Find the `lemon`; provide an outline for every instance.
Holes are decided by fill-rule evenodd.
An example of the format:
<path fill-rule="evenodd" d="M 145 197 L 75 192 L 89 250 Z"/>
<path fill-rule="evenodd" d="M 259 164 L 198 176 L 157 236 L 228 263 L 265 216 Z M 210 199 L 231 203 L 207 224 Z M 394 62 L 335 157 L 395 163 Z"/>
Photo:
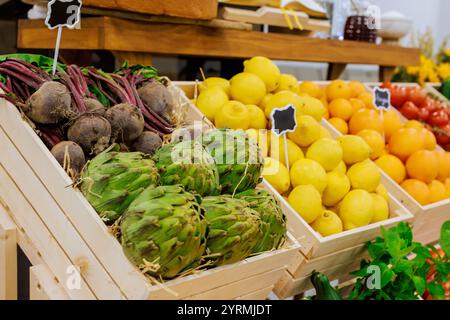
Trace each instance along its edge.
<path fill-rule="evenodd" d="M 389 197 L 388 192 L 384 185 L 383 184 L 379 184 L 375 191 L 378 195 L 382 196 L 386 201 L 389 201 Z"/>
<path fill-rule="evenodd" d="M 323 138 L 314 142 L 309 148 L 306 154 L 306 158 L 314 160 L 320 164 L 326 171 L 330 171 L 334 169 L 342 160 L 343 156 L 343 152 L 341 147 L 338 142 L 332 139 L 328 138 Z"/>
<path fill-rule="evenodd" d="M 281 91 L 276 93 L 269 98 L 265 105 L 265 109 L 264 110 L 267 118 L 270 119 L 271 115 L 273 109 L 278 108 L 283 108 L 290 104 L 291 104 L 298 110 L 299 107 L 301 102 L 300 97 L 296 94 L 290 91 Z"/>
<path fill-rule="evenodd" d="M 286 164 L 284 141 L 284 137 L 280 137 L 271 143 L 271 157 L 277 159 L 284 164 Z M 289 167 L 291 167 L 298 160 L 304 158 L 303 152 L 294 142 L 287 138 L 286 141 L 288 151 L 288 155 Z"/>
<path fill-rule="evenodd" d="M 381 177 L 380 172 L 378 168 L 371 160 L 366 160 L 355 164 L 348 169 L 347 175 L 351 183 L 352 189 L 361 189 L 365 190 L 369 192 L 374 192 L 380 183 Z"/>
<path fill-rule="evenodd" d="M 306 159 L 300 159 L 294 163 L 290 171 L 291 182 L 293 187 L 300 185 L 313 185 L 321 194 L 327 186 L 327 175 L 325 171 L 321 165 L 314 160 Z"/>
<path fill-rule="evenodd" d="M 216 114 L 222 106 L 228 102 L 229 100 L 227 95 L 221 88 L 217 87 L 214 87 L 205 89 L 201 92 L 197 98 L 196 105 L 199 110 L 211 121 L 213 122 Z"/>
<path fill-rule="evenodd" d="M 311 225 L 314 230 L 319 233 L 324 237 L 339 233 L 343 231 L 343 226 L 341 220 L 337 214 L 329 210 L 325 210 Z"/>
<path fill-rule="evenodd" d="M 244 72 L 254 74 L 258 76 L 264 82 L 268 92 L 271 92 L 278 88 L 280 84 L 280 80 L 281 74 L 279 68 L 269 59 L 261 56 L 257 56 L 245 61 L 244 62 Z"/>
<path fill-rule="evenodd" d="M 343 159 L 346 164 L 349 165 L 366 160 L 371 157 L 372 151 L 370 147 L 361 137 L 352 135 L 345 135 L 338 138 L 338 142 L 339 142 L 342 148 L 343 152 Z"/>
<path fill-rule="evenodd" d="M 373 201 L 373 217 L 370 223 L 374 223 L 386 220 L 389 216 L 389 207 L 388 203 L 385 198 L 384 199 L 381 195 L 374 193 L 376 194 L 371 194 Z"/>
<path fill-rule="evenodd" d="M 329 172 L 327 175 L 327 185 L 322 196 L 322 200 L 324 205 L 330 207 L 335 205 L 344 198 L 345 195 L 349 192 L 351 187 L 350 182 L 348 178 L 345 174 L 336 172 Z"/>
<path fill-rule="evenodd" d="M 266 94 L 266 88 L 264 82 L 257 76 L 251 73 L 244 73 L 246 72 L 235 75 L 230 81 L 230 95 L 233 100 L 236 100 L 245 104 L 250 104 L 259 105 L 262 100 Z"/>
<path fill-rule="evenodd" d="M 312 116 L 314 118 L 318 121 L 321 121 L 322 117 L 326 114 L 326 109 L 321 101 L 315 98 L 311 97 L 300 97 L 299 104 L 299 105 L 295 107 L 300 114 Z"/>
<path fill-rule="evenodd" d="M 299 92 L 302 93 L 308 94 L 310 96 L 316 98 L 321 98 L 321 97 L 323 94 L 321 88 L 316 83 L 309 81 L 303 81 L 299 86 Z"/>
<path fill-rule="evenodd" d="M 250 123 L 249 127 L 251 128 L 258 129 L 266 129 L 267 125 L 267 121 L 264 113 L 258 106 L 249 104 L 251 105 L 247 105 L 247 108 L 249 112 L 250 116 Z"/>
<path fill-rule="evenodd" d="M 298 145 L 301 147 L 307 147 L 309 146 L 320 138 L 321 132 L 320 125 L 313 117 L 305 115 L 298 115 L 298 113 L 296 117 L 297 121 L 297 126 L 295 131 L 288 133 L 288 137 Z"/>
<path fill-rule="evenodd" d="M 332 171 L 332 172 L 336 172 L 340 173 L 345 174 L 347 170 L 347 168 L 344 162 L 342 160 Z"/>
<path fill-rule="evenodd" d="M 280 79 L 280 83 L 279 87 L 275 90 L 275 92 L 279 92 L 285 90 L 286 90 L 299 94 L 299 88 L 298 81 L 296 77 L 290 74 L 281 74 Z"/>
<path fill-rule="evenodd" d="M 267 94 L 266 94 L 260 103 L 259 106 L 261 109 L 261 110 L 265 112 L 266 107 L 268 102 L 273 95 L 274 94 L 269 93 Z"/>
<path fill-rule="evenodd" d="M 328 210 L 329 210 L 339 215 L 340 208 L 342 204 L 342 199 L 341 201 L 337 203 L 337 204 L 333 206 L 328 208 Z"/>
<path fill-rule="evenodd" d="M 209 88 L 218 87 L 221 89 L 229 96 L 230 92 L 230 82 L 226 79 L 218 77 L 210 77 L 206 79 L 201 83 L 200 82 L 199 89 L 200 93 Z"/>
<path fill-rule="evenodd" d="M 268 149 L 269 151 L 268 138 L 267 131 L 261 130 L 251 129 L 247 129 L 246 132 L 250 139 L 252 139 L 256 141 L 258 145 L 261 150 L 263 158 L 264 157 L 268 157 Z"/>
<path fill-rule="evenodd" d="M 348 230 L 367 225 L 372 221 L 373 215 L 373 199 L 370 193 L 364 190 L 357 189 L 349 192 L 344 198 L 340 207 L 339 215 L 343 223 L 344 230 Z"/>
<path fill-rule="evenodd" d="M 285 166 L 277 160 L 272 158 L 265 158 L 265 160 L 262 174 L 265 179 L 281 194 L 282 194 L 288 191 L 290 187 L 290 177 L 289 172 Z"/>
<path fill-rule="evenodd" d="M 370 129 L 365 129 L 356 134 L 365 140 L 372 150 L 371 160 L 375 160 L 377 159 L 381 156 L 385 149 L 385 140 L 382 135 L 378 132 L 374 130 Z"/>
<path fill-rule="evenodd" d="M 237 101 L 228 101 L 216 114 L 215 119 L 215 123 L 216 127 L 221 128 L 239 129 L 248 130 L 250 123 L 250 115 L 247 107 L 243 104 Z"/>
<path fill-rule="evenodd" d="M 311 185 L 302 185 L 294 188 L 291 192 L 288 197 L 288 202 L 292 207 L 307 223 L 311 223 L 320 216 L 323 212 L 320 193 Z"/>
<path fill-rule="evenodd" d="M 320 138 L 330 138 L 331 140 L 332 136 L 328 130 L 321 126 L 320 127 Z"/>

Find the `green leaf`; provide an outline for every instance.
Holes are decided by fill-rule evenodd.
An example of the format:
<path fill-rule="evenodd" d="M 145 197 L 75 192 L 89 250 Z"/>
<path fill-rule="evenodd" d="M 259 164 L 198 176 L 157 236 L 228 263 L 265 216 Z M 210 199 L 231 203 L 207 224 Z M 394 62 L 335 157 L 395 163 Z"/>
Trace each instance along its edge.
<path fill-rule="evenodd" d="M 416 276 L 413 276 L 412 279 L 414 283 L 415 288 L 418 294 L 421 295 L 423 294 L 426 288 L 426 281 L 424 278 Z"/>
<path fill-rule="evenodd" d="M 400 238 L 404 240 L 407 246 L 409 246 L 412 244 L 413 234 L 410 225 L 404 222 L 400 222 L 397 226 L 396 229 L 400 237 Z"/>
<path fill-rule="evenodd" d="M 413 269 L 414 263 L 415 262 L 404 259 L 397 261 L 393 268 L 396 273 L 400 273 L 402 272 L 409 276 L 409 277 L 413 277 Z"/>
<path fill-rule="evenodd" d="M 401 256 L 402 242 L 403 242 L 399 235 L 396 231 L 395 228 L 394 228 L 385 232 L 384 239 L 385 237 L 386 246 L 389 253 L 394 259 L 400 258 Z"/>
<path fill-rule="evenodd" d="M 110 102 L 108 98 L 100 91 L 96 85 L 89 85 L 88 87 L 90 92 L 91 92 L 96 96 L 100 103 L 102 103 L 103 106 L 108 107 L 110 106 Z"/>
<path fill-rule="evenodd" d="M 369 244 L 367 249 L 369 254 L 372 259 L 378 259 L 384 255 L 388 253 L 385 249 L 384 245 L 384 241 L 383 243 L 377 243 Z"/>
<path fill-rule="evenodd" d="M 437 284 L 434 282 L 429 282 L 427 285 L 427 287 L 431 296 L 434 298 L 432 299 L 444 299 L 445 297 L 445 291 L 441 284 Z"/>
<path fill-rule="evenodd" d="M 53 59 L 43 55 L 33 54 L 26 54 L 17 53 L 17 54 L 0 55 L 0 62 L 2 62 L 8 59 L 9 58 L 15 58 L 35 65 L 43 70 L 48 73 L 51 74 L 53 67 Z M 57 70 L 65 70 L 66 66 L 62 63 L 58 63 L 57 66 Z"/>
<path fill-rule="evenodd" d="M 386 264 L 382 263 L 380 264 L 379 264 L 381 271 L 381 288 L 384 288 L 390 281 L 394 279 L 396 275 L 394 271 L 389 268 Z"/>
<path fill-rule="evenodd" d="M 449 220 L 445 222 L 444 223 L 441 228 L 440 237 L 440 244 L 447 257 L 450 257 L 450 220 Z"/>

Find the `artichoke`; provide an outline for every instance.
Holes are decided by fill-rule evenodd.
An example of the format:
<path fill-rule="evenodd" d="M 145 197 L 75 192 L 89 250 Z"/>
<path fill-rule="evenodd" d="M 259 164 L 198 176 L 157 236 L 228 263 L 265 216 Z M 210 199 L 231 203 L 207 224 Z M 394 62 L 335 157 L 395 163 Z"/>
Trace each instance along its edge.
<path fill-rule="evenodd" d="M 185 191 L 181 185 L 171 186 L 149 187 L 138 197 L 133 201 L 123 216 L 121 227 L 123 249 L 128 258 L 151 275 L 157 275 L 169 279 L 174 277 L 184 270 L 198 263 L 205 250 L 206 241 L 205 237 L 207 225 L 203 217 L 203 212 L 199 202 L 199 197 Z"/>
<path fill-rule="evenodd" d="M 188 191 L 196 193 L 202 196 L 209 195 L 215 195 L 220 194 L 220 188 L 218 171 L 213 158 L 207 153 L 201 144 L 195 141 L 189 140 L 181 142 L 168 144 L 156 151 L 154 158 L 156 165 L 159 170 L 162 185 L 173 185 L 180 184 Z"/>
<path fill-rule="evenodd" d="M 252 253 L 253 249 L 262 239 L 261 224 L 261 220 L 258 213 L 249 207 L 246 201 L 226 195 L 218 196 L 205 197 L 201 203 L 206 212 L 205 217 L 208 224 L 209 230 L 207 238 L 207 255 L 216 266 L 237 262 L 244 259 Z"/>
<path fill-rule="evenodd" d="M 98 155 L 87 164 L 82 173 L 81 178 L 81 191 L 100 216 L 108 223 L 112 223 L 121 216 L 128 206 L 143 190 L 149 186 L 158 184 L 159 180 L 158 171 L 153 160 L 147 155 L 137 152 L 117 152 L 118 145 L 115 145 Z"/>
<path fill-rule="evenodd" d="M 261 182 L 261 177 L 263 166 L 263 160 L 261 151 L 255 141 L 249 138 L 245 132 L 241 130 L 216 129 L 206 132 L 203 136 L 199 137 L 207 150 L 215 160 L 219 172 L 220 182 L 223 194 L 235 194 L 250 189 L 254 189 L 257 184 Z"/>
<path fill-rule="evenodd" d="M 264 190 L 258 189 L 252 189 L 236 195 L 237 198 L 247 201 L 250 207 L 251 208 L 258 212 L 262 222 L 261 227 L 263 238 L 253 249 L 253 253 L 268 251 L 280 248 L 284 243 L 286 235 L 286 217 L 283 213 L 279 203 L 272 194 Z"/>

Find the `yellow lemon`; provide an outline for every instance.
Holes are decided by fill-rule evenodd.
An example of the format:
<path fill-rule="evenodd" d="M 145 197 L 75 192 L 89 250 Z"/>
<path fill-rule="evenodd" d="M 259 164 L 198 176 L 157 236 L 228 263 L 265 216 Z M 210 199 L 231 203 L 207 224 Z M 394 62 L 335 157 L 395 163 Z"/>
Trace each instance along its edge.
<path fill-rule="evenodd" d="M 334 128 L 342 134 L 344 135 L 348 133 L 348 126 L 346 122 L 340 118 L 332 118 L 327 121 L 334 127 Z"/>
<path fill-rule="evenodd" d="M 342 161 L 331 171 L 334 172 L 345 174 L 347 170 L 347 168 L 344 162 Z"/>
<path fill-rule="evenodd" d="M 320 193 L 311 185 L 301 185 L 294 188 L 291 192 L 288 197 L 288 202 L 292 207 L 307 223 L 311 223 L 320 216 L 323 212 L 323 210 Z"/>
<path fill-rule="evenodd" d="M 321 132 L 320 125 L 313 117 L 305 115 L 298 115 L 298 113 L 296 117 L 297 121 L 297 126 L 295 131 L 288 133 L 288 137 L 298 145 L 301 147 L 307 147 L 309 146 L 320 138 Z"/>
<path fill-rule="evenodd" d="M 239 129 L 248 130 L 250 123 L 250 115 L 247 107 L 243 104 L 237 101 L 228 101 L 216 114 L 215 119 L 215 123 L 216 127 L 221 128 Z"/>
<path fill-rule="evenodd" d="M 269 93 L 267 94 L 266 94 L 259 105 L 259 106 L 262 110 L 263 111 L 265 112 L 266 107 L 268 102 L 273 95 L 274 94 Z"/>
<path fill-rule="evenodd" d="M 324 237 L 339 233 L 343 231 L 343 226 L 342 222 L 337 214 L 329 210 L 325 210 L 311 225 L 314 230 L 319 233 Z"/>
<path fill-rule="evenodd" d="M 349 192 L 351 187 L 350 182 L 348 178 L 345 174 L 332 171 L 327 174 L 327 185 L 322 196 L 322 201 L 325 206 L 331 207 L 335 205 L 344 198 L 345 195 Z"/>
<path fill-rule="evenodd" d="M 251 128 L 258 129 L 266 129 L 267 125 L 267 121 L 264 113 L 258 106 L 254 105 L 247 105 L 247 108 L 249 112 L 250 118 L 250 123 L 249 127 Z"/>
<path fill-rule="evenodd" d="M 309 81 L 303 81 L 299 86 L 299 92 L 302 93 L 308 94 L 310 96 L 316 98 L 321 98 L 323 94 L 321 88 L 316 83 Z"/>
<path fill-rule="evenodd" d="M 218 87 L 221 89 L 229 96 L 230 92 L 230 82 L 226 79 L 218 77 L 210 77 L 206 79 L 201 83 L 200 82 L 199 89 L 200 93 L 209 88 Z"/>
<path fill-rule="evenodd" d="M 350 230 L 359 227 L 367 225 L 372 221 L 373 215 L 373 199 L 370 193 L 365 190 L 356 189 L 349 192 L 344 198 L 340 207 L 339 215 L 343 223 L 344 230 Z"/>
<path fill-rule="evenodd" d="M 374 130 L 370 129 L 365 129 L 356 134 L 365 140 L 372 150 L 371 160 L 375 160 L 381 156 L 385 149 L 385 142 L 383 136 L 378 132 Z"/>
<path fill-rule="evenodd" d="M 341 146 L 343 151 L 343 158 L 344 162 L 348 165 L 363 161 L 370 158 L 372 151 L 370 147 L 361 137 L 352 135 L 345 135 L 337 139 Z"/>
<path fill-rule="evenodd" d="M 298 159 L 293 165 L 290 171 L 291 183 L 293 187 L 301 185 L 313 185 L 321 194 L 327 186 L 327 175 L 325 171 L 321 165 L 314 160 L 306 159 Z"/>
<path fill-rule="evenodd" d="M 324 138 L 328 138 L 332 139 L 332 136 L 329 131 L 325 128 L 321 126 L 320 127 L 320 135 L 319 139 Z"/>
<path fill-rule="evenodd" d="M 386 188 L 383 184 L 380 183 L 378 187 L 376 188 L 375 192 L 379 195 L 383 197 L 386 201 L 389 201 L 389 197 L 388 192 Z"/>
<path fill-rule="evenodd" d="M 278 108 L 282 108 L 290 104 L 291 104 L 297 109 L 300 105 L 300 101 L 301 103 L 300 97 L 296 94 L 290 91 L 285 90 L 276 93 L 269 98 L 265 105 L 265 115 L 269 120 L 273 109 Z"/>
<path fill-rule="evenodd" d="M 297 112 L 301 113 L 299 114 L 307 115 L 311 116 L 318 121 L 321 121 L 322 117 L 326 114 L 326 109 L 320 100 L 310 97 L 300 97 L 299 104 L 296 108 Z"/>
<path fill-rule="evenodd" d="M 269 183 L 281 194 L 282 194 L 288 191 L 290 187 L 290 179 L 289 172 L 285 166 L 277 160 L 272 158 L 265 158 L 264 166 L 262 175 L 267 181 Z"/>
<path fill-rule="evenodd" d="M 342 149 L 339 143 L 335 140 L 328 138 L 323 138 L 314 142 L 309 148 L 306 154 L 306 158 L 314 160 L 320 164 L 327 171 L 331 171 L 342 161 L 343 153 Z"/>
<path fill-rule="evenodd" d="M 298 81 L 295 76 L 294 76 L 290 74 L 281 74 L 280 79 L 280 84 L 276 90 L 273 92 L 279 92 L 285 90 L 286 90 L 299 94 L 299 90 Z"/>
<path fill-rule="evenodd" d="M 364 161 L 360 162 L 353 165 L 347 170 L 347 175 L 351 183 L 352 189 L 361 189 L 365 190 L 369 192 L 374 192 L 380 183 L 381 175 L 377 166 L 373 162 L 369 160 Z"/>
<path fill-rule="evenodd" d="M 372 223 L 383 221 L 389 218 L 389 207 L 388 203 L 385 198 L 384 198 L 380 195 L 372 192 L 371 197 L 372 195 L 373 205 L 373 216 L 371 222 Z"/>
<path fill-rule="evenodd" d="M 271 157 L 277 159 L 284 164 L 286 164 L 286 157 L 284 143 L 284 138 L 280 137 L 271 143 Z M 286 142 L 288 151 L 288 155 L 289 167 L 291 167 L 298 160 L 304 158 L 303 152 L 302 152 L 301 148 L 297 146 L 294 142 L 287 138 Z"/>
<path fill-rule="evenodd" d="M 254 74 L 261 78 L 264 83 L 266 87 L 268 92 L 271 92 L 278 88 L 280 82 L 280 78 L 281 74 L 279 68 L 269 59 L 261 56 L 257 56 L 245 61 L 244 62 L 244 72 Z"/>
<path fill-rule="evenodd" d="M 196 105 L 199 110 L 211 121 L 214 122 L 215 115 L 220 109 L 223 105 L 229 101 L 227 94 L 219 87 L 213 87 L 205 89 L 201 92 L 197 98 Z"/>
<path fill-rule="evenodd" d="M 230 95 L 233 100 L 236 100 L 245 104 L 250 104 L 259 105 L 266 94 L 266 87 L 263 81 L 257 76 L 251 73 L 244 72 L 236 75 L 230 80 Z"/>

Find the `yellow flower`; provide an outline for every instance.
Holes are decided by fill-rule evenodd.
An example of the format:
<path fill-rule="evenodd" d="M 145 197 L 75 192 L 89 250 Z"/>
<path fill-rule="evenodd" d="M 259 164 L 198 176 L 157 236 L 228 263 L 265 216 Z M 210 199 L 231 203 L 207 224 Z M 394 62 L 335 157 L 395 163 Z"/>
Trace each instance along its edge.
<path fill-rule="evenodd" d="M 421 67 L 413 66 L 408 66 L 410 67 L 406 67 L 406 69 L 407 73 L 413 76 L 417 76 L 419 72 L 420 68 Z"/>
<path fill-rule="evenodd" d="M 450 77 L 450 63 L 441 63 L 437 68 L 437 72 L 439 76 L 442 80 L 445 80 Z"/>
<path fill-rule="evenodd" d="M 450 48 L 448 48 L 444 50 L 444 53 L 445 55 L 450 57 Z"/>

